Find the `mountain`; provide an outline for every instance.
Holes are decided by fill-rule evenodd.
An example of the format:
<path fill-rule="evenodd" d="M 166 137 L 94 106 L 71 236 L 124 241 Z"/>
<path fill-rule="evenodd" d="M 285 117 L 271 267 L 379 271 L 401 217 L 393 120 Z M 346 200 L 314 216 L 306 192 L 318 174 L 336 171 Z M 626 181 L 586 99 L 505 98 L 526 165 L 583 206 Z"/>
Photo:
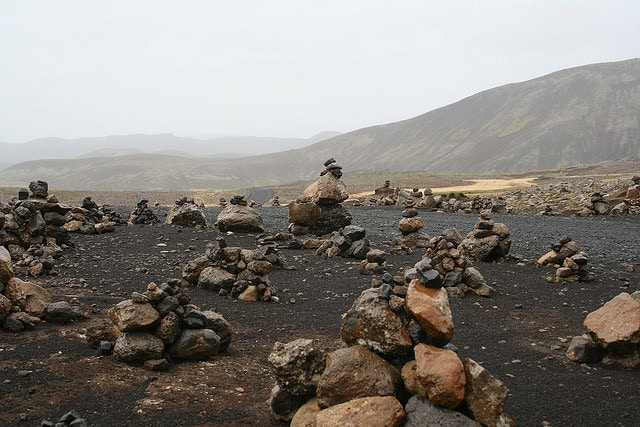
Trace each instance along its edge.
<path fill-rule="evenodd" d="M 343 166 L 343 171 L 372 170 L 423 171 L 446 173 L 500 173 L 538 171 L 611 160 L 640 158 L 640 58 L 625 61 L 587 65 L 560 71 L 524 82 L 509 84 L 484 91 L 449 105 L 403 121 L 356 130 L 300 148 L 274 153 L 233 159 L 193 158 L 155 154 L 144 154 L 76 160 L 52 160 L 20 163 L 0 172 L 0 184 L 23 185 L 35 179 L 47 180 L 53 188 L 109 190 L 156 188 L 178 190 L 282 185 L 293 181 L 314 179 L 323 168 L 322 163 L 332 156 Z M 173 146 L 189 152 L 187 143 Z"/>
<path fill-rule="evenodd" d="M 87 137 L 75 139 L 51 138 L 43 138 L 23 143 L 0 143 L 0 151 L 2 158 L 0 165 L 2 169 L 20 162 L 43 159 L 61 159 L 99 157 L 112 157 L 131 154 L 153 153 L 162 154 L 173 154 L 189 157 L 244 157 L 304 147 L 339 134 L 338 132 L 324 132 L 309 138 L 285 138 L 242 136 L 220 136 L 202 140 L 194 138 L 179 137 L 171 134 L 146 135 L 142 134 L 124 135 L 116 135 L 104 137 Z"/>

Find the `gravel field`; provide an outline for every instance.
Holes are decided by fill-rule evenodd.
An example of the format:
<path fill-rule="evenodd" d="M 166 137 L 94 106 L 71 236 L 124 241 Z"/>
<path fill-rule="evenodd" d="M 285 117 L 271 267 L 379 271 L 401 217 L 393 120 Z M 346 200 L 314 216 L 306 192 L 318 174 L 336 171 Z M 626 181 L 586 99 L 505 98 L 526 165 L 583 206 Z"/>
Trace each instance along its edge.
<path fill-rule="evenodd" d="M 93 426 L 164 426 L 168 425 L 253 426 L 285 426 L 271 416 L 266 401 L 275 381 L 266 360 L 276 341 L 286 342 L 299 338 L 315 338 L 331 347 L 339 344 L 341 316 L 361 292 L 371 285 L 372 277 L 359 274 L 359 261 L 339 257 L 324 259 L 307 250 L 281 250 L 294 270 L 275 269 L 269 276 L 279 295 L 281 303 L 246 303 L 195 287 L 189 289 L 194 304 L 220 312 L 233 326 L 234 338 L 228 351 L 205 362 L 179 363 L 166 372 L 152 372 L 98 355 L 84 340 L 87 328 L 105 318 L 108 309 L 135 291 L 143 291 L 148 283 L 179 277 L 183 264 L 204 253 L 205 245 L 221 234 L 216 229 L 198 230 L 161 224 L 140 226 L 118 226 L 114 232 L 90 236 L 73 234 L 74 247 L 57 260 L 58 276 L 28 278 L 49 290 L 55 300 L 74 300 L 90 315 L 86 321 L 66 325 L 38 324 L 35 329 L 18 333 L 0 332 L 0 425 L 39 425 L 43 419 L 54 420 L 73 408 Z M 472 295 L 450 299 L 456 330 L 452 343 L 458 347 L 460 358 L 474 358 L 511 390 L 505 410 L 521 426 L 640 426 L 640 390 L 639 371 L 620 371 L 602 366 L 570 363 L 564 356 L 570 337 L 582 334 L 584 317 L 621 292 L 631 293 L 640 289 L 640 217 L 601 217 L 579 218 L 546 216 L 494 215 L 493 221 L 506 223 L 512 234 L 511 256 L 502 263 L 474 263 L 495 291 L 489 298 Z M 554 269 L 535 266 L 535 260 L 548 251 L 550 245 L 568 234 L 591 259 L 594 280 L 582 283 L 559 283 L 547 281 Z M 401 216 L 401 207 L 350 207 L 354 224 L 364 227 L 373 247 L 388 251 Z M 426 223 L 424 231 L 432 237 L 449 228 L 457 228 L 464 237 L 479 218 L 474 214 L 445 214 L 419 210 Z M 284 207 L 257 207 L 269 232 L 287 230 L 288 210 Z M 388 271 L 395 275 L 416 264 L 423 252 L 418 249 L 411 255 L 388 255 Z M 228 245 L 255 248 L 256 234 L 225 234 Z M 214 223 L 220 208 L 205 208 L 208 223 Z M 126 219 L 133 207 L 119 206 L 114 208 Z M 157 207 L 152 210 L 163 221 L 168 208 Z"/>

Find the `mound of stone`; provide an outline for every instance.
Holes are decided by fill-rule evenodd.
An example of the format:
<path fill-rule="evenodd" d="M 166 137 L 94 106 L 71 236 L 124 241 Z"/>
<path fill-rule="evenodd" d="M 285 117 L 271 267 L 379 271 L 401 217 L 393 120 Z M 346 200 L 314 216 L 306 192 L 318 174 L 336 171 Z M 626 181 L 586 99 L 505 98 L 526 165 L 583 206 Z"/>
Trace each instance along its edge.
<path fill-rule="evenodd" d="M 585 335 L 573 337 L 566 354 L 569 360 L 580 363 L 599 363 L 619 369 L 631 370 L 640 366 L 640 291 L 636 291 L 631 295 L 625 292 L 621 293 L 606 303 L 600 308 L 588 314 L 584 321 Z"/>
<path fill-rule="evenodd" d="M 460 250 L 467 256 L 473 259 L 485 262 L 491 262 L 504 260 L 510 249 L 511 245 L 510 231 L 506 225 L 502 223 L 495 223 L 491 218 L 491 212 L 487 210 L 480 212 L 480 217 L 474 228 L 460 243 Z"/>
<path fill-rule="evenodd" d="M 275 290 L 268 277 L 274 266 L 285 267 L 285 262 L 275 244 L 265 244 L 253 250 L 245 249 L 238 247 L 228 247 L 224 238 L 219 237 L 216 241 L 207 245 L 205 254 L 183 265 L 182 274 L 183 279 L 193 285 L 198 287 L 215 291 L 222 295 L 229 295 L 244 301 L 278 301 Z"/>
<path fill-rule="evenodd" d="M 166 224 L 176 225 L 185 227 L 198 228 L 196 227 L 207 228 L 206 219 L 204 214 L 200 208 L 195 202 L 193 198 L 184 197 L 175 201 L 170 208 L 165 220 Z"/>
<path fill-rule="evenodd" d="M 565 281 L 570 282 L 587 281 L 591 280 L 589 269 L 589 258 L 585 253 L 579 250 L 579 245 L 568 236 L 565 236 L 557 242 L 551 245 L 551 250 L 542 256 L 537 260 L 537 264 L 541 266 L 552 266 L 557 270 L 553 279 L 556 283 Z"/>
<path fill-rule="evenodd" d="M 450 344 L 454 328 L 447 292 L 428 269 L 415 268 L 420 271 L 403 292 L 397 293 L 388 284 L 363 291 L 343 317 L 340 335 L 345 346 L 337 349 L 324 349 L 316 341 L 301 339 L 284 344 L 276 343 L 268 360 L 276 377 L 276 384 L 272 390 L 269 402 L 271 413 L 280 421 L 291 421 L 291 426 L 314 425 L 361 425 L 384 426 L 419 425 L 515 425 L 503 410 L 508 391 L 504 384 L 471 359 L 461 360 Z M 443 420 L 451 424 L 439 424 Z"/>
<path fill-rule="evenodd" d="M 150 370 L 168 370 L 173 360 L 205 360 L 227 349 L 232 339 L 230 324 L 219 313 L 203 310 L 191 303 L 190 297 L 177 278 L 158 285 L 152 282 L 148 284 L 146 289 L 143 293 L 134 292 L 130 299 L 124 300 L 109 309 L 108 315 L 113 331 L 101 331 L 103 336 L 90 338 L 92 342 L 100 341 L 99 347 L 104 354 L 105 347 L 111 347 L 114 356 L 117 360 L 134 364 L 142 364 Z"/>
<path fill-rule="evenodd" d="M 159 220 L 153 211 L 149 206 L 149 202 L 146 198 L 142 198 L 137 201 L 136 208 L 129 214 L 128 222 L 132 224 L 156 224 L 160 222 Z"/>
<path fill-rule="evenodd" d="M 259 232 L 263 232 L 265 228 L 263 220 L 255 209 L 249 206 L 247 201 L 240 195 L 235 195 L 231 200 L 229 205 L 225 206 L 218 216 L 215 225 L 221 232 L 239 232 L 244 233 Z"/>

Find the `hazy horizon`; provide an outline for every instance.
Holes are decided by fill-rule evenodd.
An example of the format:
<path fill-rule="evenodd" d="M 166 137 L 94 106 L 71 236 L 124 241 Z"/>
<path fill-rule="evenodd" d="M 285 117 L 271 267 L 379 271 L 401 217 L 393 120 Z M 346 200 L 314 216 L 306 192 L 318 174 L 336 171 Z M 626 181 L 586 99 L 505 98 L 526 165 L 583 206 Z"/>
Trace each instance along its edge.
<path fill-rule="evenodd" d="M 326 131 L 347 132 L 365 127 L 408 119 L 488 89 L 587 64 L 625 60 L 640 56 L 636 40 L 640 40 L 640 2 L 630 1 L 497 1 L 475 2 L 404 1 L 391 2 L 355 0 L 347 2 L 247 1 L 135 1 L 60 0 L 55 2 L 0 0 L 0 119 L 0 141 L 13 143 L 48 137 L 71 139 L 115 135 L 171 133 L 178 136 L 219 135 L 309 138 Z"/>

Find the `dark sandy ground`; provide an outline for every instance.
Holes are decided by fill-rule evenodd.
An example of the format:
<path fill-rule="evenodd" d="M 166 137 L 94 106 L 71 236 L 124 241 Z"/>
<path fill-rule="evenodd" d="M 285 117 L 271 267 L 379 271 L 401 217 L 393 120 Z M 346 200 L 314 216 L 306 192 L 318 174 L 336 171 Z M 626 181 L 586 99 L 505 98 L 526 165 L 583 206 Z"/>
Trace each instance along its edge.
<path fill-rule="evenodd" d="M 278 426 L 265 404 L 275 380 L 266 361 L 275 341 L 285 342 L 299 338 L 316 338 L 330 346 L 338 343 L 341 317 L 361 291 L 370 286 L 372 277 L 359 274 L 358 261 L 342 258 L 322 259 L 309 250 L 281 250 L 294 270 L 274 270 L 269 276 L 282 302 L 278 303 L 245 303 L 201 289 L 190 288 L 193 304 L 220 312 L 233 326 L 234 338 L 228 351 L 204 362 L 180 363 L 167 372 L 154 372 L 115 361 L 111 356 L 101 356 L 85 342 L 86 329 L 106 316 L 107 309 L 136 291 L 143 291 L 149 282 L 159 283 L 179 276 L 184 263 L 204 253 L 204 247 L 221 233 L 215 230 L 197 230 L 165 225 L 120 226 L 112 233 L 91 236 L 73 235 L 75 246 L 56 262 L 59 275 L 28 279 L 48 289 L 56 300 L 72 301 L 89 314 L 88 320 L 67 325 L 38 324 L 34 330 L 17 333 L 0 332 L 0 425 L 38 426 L 43 419 L 54 420 L 73 408 L 93 426 L 241 425 Z M 617 294 L 640 289 L 640 218 L 572 218 L 506 215 L 493 217 L 512 229 L 512 257 L 502 263 L 475 263 L 495 291 L 489 299 L 472 295 L 450 300 L 456 329 L 452 343 L 458 347 L 460 357 L 478 361 L 511 389 L 506 410 L 520 426 L 640 426 L 640 371 L 618 371 L 601 366 L 570 363 L 564 356 L 570 337 L 582 334 L 584 317 Z M 548 283 L 553 270 L 535 266 L 535 260 L 563 235 L 570 235 L 591 258 L 594 280 L 586 283 Z M 401 208 L 360 208 L 351 208 L 353 223 L 364 227 L 373 246 L 389 252 L 389 237 L 396 232 Z M 465 236 L 477 219 L 476 215 L 446 214 L 419 211 L 427 224 L 424 231 L 432 236 L 454 226 Z M 287 208 L 259 208 L 269 232 L 287 228 Z M 412 255 L 388 255 L 388 271 L 395 275 L 414 265 L 423 253 L 419 249 Z M 228 245 L 254 248 L 256 236 L 252 234 L 226 235 Z M 219 209 L 206 209 L 207 220 L 213 223 Z M 120 207 L 125 218 L 132 209 Z"/>

